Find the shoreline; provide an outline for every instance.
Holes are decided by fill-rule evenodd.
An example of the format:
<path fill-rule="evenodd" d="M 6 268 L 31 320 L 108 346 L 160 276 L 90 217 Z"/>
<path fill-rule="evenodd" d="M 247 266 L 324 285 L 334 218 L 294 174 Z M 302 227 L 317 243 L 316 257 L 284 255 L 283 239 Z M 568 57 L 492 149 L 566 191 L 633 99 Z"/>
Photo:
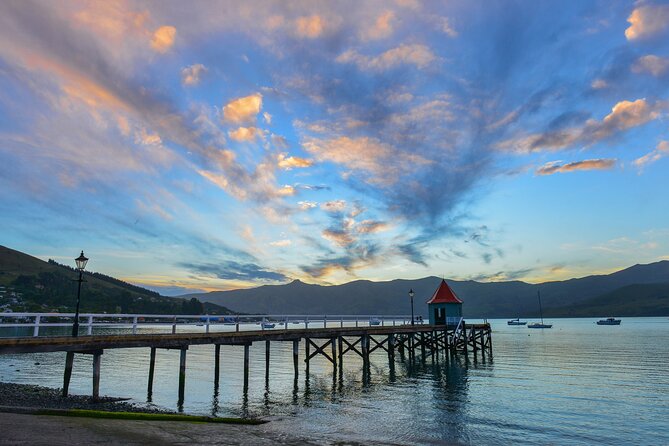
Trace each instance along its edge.
<path fill-rule="evenodd" d="M 60 390 L 41 386 L 0 382 L 0 429 L 3 433 L 0 437 L 0 445 L 34 445 L 55 446 L 80 444 L 133 445 L 151 445 L 155 444 L 176 445 L 244 444 L 265 445 L 297 445 L 332 444 L 327 441 L 314 442 L 291 434 L 273 432 L 262 426 L 268 421 L 250 418 L 219 418 L 181 414 L 154 406 L 129 403 L 125 398 L 102 397 L 94 402 L 89 396 L 73 395 L 63 398 Z"/>
<path fill-rule="evenodd" d="M 62 389 L 58 389 L 36 385 L 0 382 L 0 406 L 8 407 L 23 408 L 69 410 L 85 410 L 109 412 L 120 412 L 154 414 L 175 414 L 177 413 L 157 406 L 146 404 L 129 403 L 127 398 L 103 396 L 94 401 L 90 396 L 70 395 L 65 398 L 61 396 Z"/>
<path fill-rule="evenodd" d="M 0 413 L 11 413 L 31 415 L 46 415 L 68 417 L 95 418 L 154 421 L 173 421 L 256 425 L 266 423 L 267 421 L 254 418 L 222 417 L 183 414 L 148 404 L 128 402 L 129 398 L 123 398 L 104 396 L 95 400 L 88 396 L 72 395 L 65 398 L 60 394 L 62 390 L 35 385 L 0 382 Z"/>

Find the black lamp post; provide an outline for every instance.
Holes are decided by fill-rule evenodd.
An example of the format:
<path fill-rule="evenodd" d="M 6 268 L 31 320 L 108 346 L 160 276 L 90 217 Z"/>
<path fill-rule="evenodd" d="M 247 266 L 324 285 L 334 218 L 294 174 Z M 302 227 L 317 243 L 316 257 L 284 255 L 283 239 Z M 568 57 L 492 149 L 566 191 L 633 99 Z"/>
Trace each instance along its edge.
<path fill-rule="evenodd" d="M 409 294 L 408 292 L 410 299 L 411 297 L 411 324 L 413 327 L 414 323 L 414 309 L 413 298 L 415 293 L 414 293 L 413 289 L 410 289 Z"/>
<path fill-rule="evenodd" d="M 77 301 L 76 305 L 75 318 L 72 330 L 72 337 L 78 337 L 79 323 L 80 297 L 81 289 L 81 284 L 84 280 L 83 279 L 83 270 L 84 270 L 88 260 L 84 255 L 83 251 L 82 249 L 80 256 L 75 259 L 76 265 L 79 271 L 78 286 Z"/>

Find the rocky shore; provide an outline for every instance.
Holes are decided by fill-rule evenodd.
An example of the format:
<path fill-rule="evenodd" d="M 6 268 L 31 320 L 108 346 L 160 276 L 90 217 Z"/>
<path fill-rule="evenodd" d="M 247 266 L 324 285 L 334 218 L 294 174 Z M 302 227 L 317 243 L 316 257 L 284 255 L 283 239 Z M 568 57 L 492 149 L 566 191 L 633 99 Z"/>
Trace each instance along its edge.
<path fill-rule="evenodd" d="M 80 409 L 117 412 L 158 413 L 175 413 L 154 406 L 133 404 L 121 398 L 103 397 L 95 400 L 87 396 L 71 395 L 66 398 L 62 397 L 61 390 L 34 385 L 4 383 L 0 383 L 0 406 L 48 409 Z"/>

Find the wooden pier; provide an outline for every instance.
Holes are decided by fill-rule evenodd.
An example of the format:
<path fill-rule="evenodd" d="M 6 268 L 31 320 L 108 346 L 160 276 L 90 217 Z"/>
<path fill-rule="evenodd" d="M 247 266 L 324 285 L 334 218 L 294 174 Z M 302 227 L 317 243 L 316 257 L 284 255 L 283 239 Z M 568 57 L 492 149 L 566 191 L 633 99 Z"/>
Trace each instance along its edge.
<path fill-rule="evenodd" d="M 214 345 L 214 381 L 217 388 L 220 374 L 220 345 L 241 346 L 244 350 L 244 391 L 248 390 L 249 376 L 249 348 L 255 342 L 265 342 L 265 380 L 270 381 L 270 342 L 292 342 L 293 359 L 295 378 L 299 375 L 299 358 L 300 342 L 304 344 L 305 371 L 309 374 L 309 362 L 317 356 L 323 356 L 331 363 L 334 369 L 341 372 L 346 353 L 361 356 L 365 370 L 369 369 L 371 354 L 378 350 L 386 351 L 390 365 L 394 365 L 398 352 L 401 360 L 412 364 L 419 358 L 423 361 L 429 356 L 464 354 L 467 361 L 471 352 L 474 359 L 492 357 L 492 341 L 490 324 L 466 324 L 461 320 L 457 326 L 435 325 L 410 325 L 320 328 L 279 330 L 264 330 L 208 333 L 95 335 L 76 337 L 32 337 L 0 339 L 0 354 L 51 352 L 67 352 L 63 384 L 63 395 L 67 397 L 75 353 L 93 355 L 92 398 L 98 398 L 103 350 L 123 348 L 150 348 L 149 371 L 147 393 L 150 399 L 153 390 L 154 372 L 158 349 L 176 349 L 180 351 L 178 391 L 179 401 L 183 402 L 185 389 L 187 352 L 190 345 Z"/>

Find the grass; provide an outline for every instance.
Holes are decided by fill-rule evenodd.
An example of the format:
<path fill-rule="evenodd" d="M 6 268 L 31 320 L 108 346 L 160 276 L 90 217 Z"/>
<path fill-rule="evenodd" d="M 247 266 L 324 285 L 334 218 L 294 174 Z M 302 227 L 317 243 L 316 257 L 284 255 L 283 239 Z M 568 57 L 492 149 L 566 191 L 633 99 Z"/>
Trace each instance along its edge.
<path fill-rule="evenodd" d="M 176 414 L 156 413 L 114 412 L 93 410 L 71 409 L 66 410 L 58 409 L 41 409 L 34 412 L 37 415 L 47 415 L 77 417 L 111 419 L 135 420 L 154 421 L 179 421 L 201 423 L 218 423 L 231 424 L 254 425 L 264 424 L 266 422 L 256 419 L 215 417 L 199 416 Z"/>

